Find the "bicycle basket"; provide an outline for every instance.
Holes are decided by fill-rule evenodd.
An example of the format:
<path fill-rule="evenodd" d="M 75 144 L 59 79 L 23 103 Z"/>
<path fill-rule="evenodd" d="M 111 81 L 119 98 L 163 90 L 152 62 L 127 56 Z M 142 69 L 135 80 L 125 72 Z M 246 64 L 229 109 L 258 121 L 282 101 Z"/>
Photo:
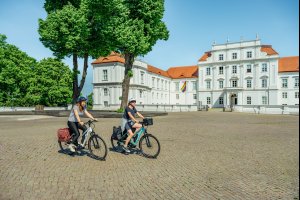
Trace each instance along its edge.
<path fill-rule="evenodd" d="M 59 128 L 57 132 L 58 140 L 58 141 L 63 142 L 67 142 L 71 140 L 71 137 L 69 128 L 60 128 L 60 130 Z"/>
<path fill-rule="evenodd" d="M 153 119 L 151 118 L 146 118 L 142 120 L 144 121 L 143 122 L 145 126 L 153 125 Z"/>

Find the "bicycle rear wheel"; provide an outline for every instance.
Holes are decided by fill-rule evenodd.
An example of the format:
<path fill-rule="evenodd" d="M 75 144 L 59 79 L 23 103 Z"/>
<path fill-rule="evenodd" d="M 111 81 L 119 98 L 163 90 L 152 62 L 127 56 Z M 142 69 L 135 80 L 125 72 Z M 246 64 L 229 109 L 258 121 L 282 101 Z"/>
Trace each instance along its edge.
<path fill-rule="evenodd" d="M 72 153 L 69 149 L 68 146 L 70 145 L 66 142 L 64 142 L 58 141 L 59 146 L 61 150 L 61 153 L 69 154 Z"/>
<path fill-rule="evenodd" d="M 107 147 L 105 141 L 99 136 L 95 134 L 91 136 L 88 141 L 88 148 L 90 152 L 91 156 L 92 157 L 97 160 L 105 160 L 105 159 L 107 155 Z"/>
<path fill-rule="evenodd" d="M 150 134 L 145 134 L 147 135 L 142 136 L 141 140 L 140 138 L 139 147 L 140 149 L 142 154 L 146 157 L 149 158 L 155 158 L 159 155 L 160 151 L 160 144 L 157 138 L 154 136 Z"/>

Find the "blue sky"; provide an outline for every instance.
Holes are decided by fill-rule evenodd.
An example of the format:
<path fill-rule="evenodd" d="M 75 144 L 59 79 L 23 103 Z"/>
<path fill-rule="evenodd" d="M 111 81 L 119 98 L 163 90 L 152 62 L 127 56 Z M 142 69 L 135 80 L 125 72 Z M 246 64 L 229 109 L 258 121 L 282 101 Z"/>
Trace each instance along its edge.
<path fill-rule="evenodd" d="M 165 0 L 165 13 L 164 20 L 170 32 L 170 37 L 168 41 L 158 41 L 151 52 L 146 55 L 142 59 L 154 66 L 164 69 L 175 66 L 195 65 L 203 53 L 211 49 L 211 46 L 214 40 L 219 44 L 226 42 L 227 38 L 232 42 L 239 41 L 242 36 L 244 40 L 254 40 L 257 33 L 261 39 L 263 44 L 273 45 L 273 48 L 279 53 L 281 57 L 299 55 L 299 0 L 201 0 Z M 8 37 L 7 42 L 15 45 L 30 56 L 39 60 L 46 57 L 52 57 L 52 53 L 49 49 L 45 48 L 39 40 L 38 27 L 38 18 L 46 18 L 46 13 L 43 8 L 44 0 L 0 0 L 0 33 L 4 34 Z M 86 95 L 92 91 L 92 71 L 90 66 L 83 94 Z M 64 61 L 70 66 L 72 65 L 70 58 Z"/>

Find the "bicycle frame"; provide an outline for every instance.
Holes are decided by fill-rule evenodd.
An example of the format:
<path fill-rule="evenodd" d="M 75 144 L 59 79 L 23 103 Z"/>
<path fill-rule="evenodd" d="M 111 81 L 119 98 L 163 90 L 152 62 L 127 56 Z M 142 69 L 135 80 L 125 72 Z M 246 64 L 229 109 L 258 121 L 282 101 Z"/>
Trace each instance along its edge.
<path fill-rule="evenodd" d="M 85 146 L 87 142 L 89 137 L 93 131 L 93 129 L 89 126 L 86 131 L 82 133 L 82 137 L 86 137 L 85 138 L 82 145 Z"/>

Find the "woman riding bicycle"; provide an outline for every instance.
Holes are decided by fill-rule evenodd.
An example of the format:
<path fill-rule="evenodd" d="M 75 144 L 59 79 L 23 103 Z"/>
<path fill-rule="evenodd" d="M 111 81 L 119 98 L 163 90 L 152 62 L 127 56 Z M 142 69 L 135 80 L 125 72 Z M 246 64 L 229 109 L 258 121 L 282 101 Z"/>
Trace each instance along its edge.
<path fill-rule="evenodd" d="M 72 110 L 68 119 L 68 123 L 67 124 L 71 132 L 71 134 L 74 134 L 72 139 L 72 143 L 69 146 L 69 148 L 71 152 L 75 152 L 75 147 L 78 148 L 83 148 L 81 144 L 83 143 L 83 142 L 85 138 L 83 137 L 80 144 L 78 144 L 78 139 L 80 135 L 79 129 L 81 129 L 83 132 L 87 130 L 87 128 L 81 120 L 80 117 L 81 115 L 82 117 L 84 113 L 88 118 L 91 118 L 92 120 L 96 120 L 86 109 L 86 103 L 87 99 L 84 97 L 79 97 L 77 101 L 76 105 L 74 105 Z"/>
<path fill-rule="evenodd" d="M 123 120 L 125 123 L 125 127 L 124 127 L 127 131 L 128 132 L 128 136 L 123 147 L 123 149 L 126 153 L 130 153 L 130 151 L 127 147 L 128 144 L 135 133 L 133 133 L 132 128 L 133 128 L 137 129 L 134 131 L 137 132 L 142 126 L 143 125 L 139 124 L 139 121 L 135 119 L 135 114 L 136 114 L 143 119 L 144 119 L 144 116 L 137 111 L 135 107 L 136 105 L 136 100 L 133 98 L 132 97 L 129 101 L 128 105 L 125 109 L 123 116 Z"/>

